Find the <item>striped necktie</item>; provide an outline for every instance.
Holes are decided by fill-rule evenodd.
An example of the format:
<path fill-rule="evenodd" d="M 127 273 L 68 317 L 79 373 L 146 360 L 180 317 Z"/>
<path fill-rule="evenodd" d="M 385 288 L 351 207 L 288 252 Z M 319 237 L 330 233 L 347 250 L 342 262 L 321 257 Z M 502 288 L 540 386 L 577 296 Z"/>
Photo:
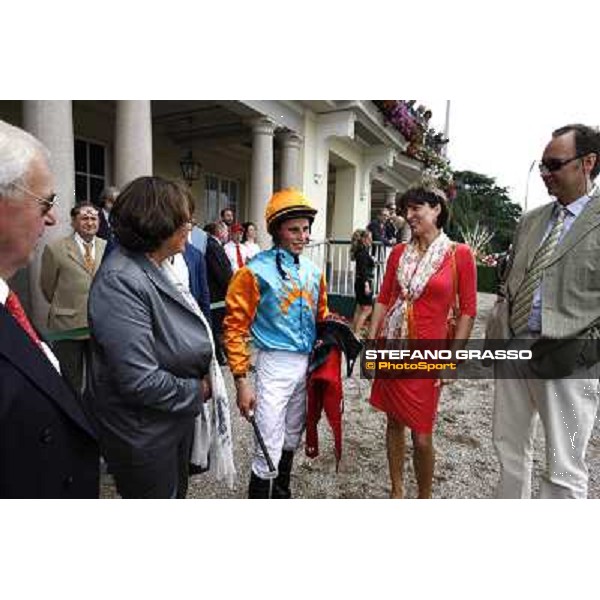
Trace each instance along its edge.
<path fill-rule="evenodd" d="M 93 274 L 95 263 L 94 259 L 92 255 L 92 242 L 84 242 L 84 265 L 87 271 L 91 274 Z"/>
<path fill-rule="evenodd" d="M 534 293 L 540 284 L 544 270 L 548 262 L 555 250 L 557 246 L 564 228 L 565 219 L 568 211 L 567 207 L 562 207 L 556 220 L 549 234 L 538 249 L 521 285 L 516 295 L 511 315 L 510 324 L 515 335 L 519 335 L 527 331 L 528 320 L 531 311 Z"/>

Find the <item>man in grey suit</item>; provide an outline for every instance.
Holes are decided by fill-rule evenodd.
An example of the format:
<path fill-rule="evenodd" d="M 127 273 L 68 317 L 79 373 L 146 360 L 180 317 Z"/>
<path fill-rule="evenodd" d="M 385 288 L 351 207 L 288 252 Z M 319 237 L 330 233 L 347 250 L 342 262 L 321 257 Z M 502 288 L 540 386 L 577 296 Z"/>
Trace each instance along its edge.
<path fill-rule="evenodd" d="M 538 414 L 543 425 L 546 442 L 546 471 L 540 486 L 540 498 L 583 498 L 587 497 L 588 477 L 585 456 L 598 405 L 598 378 L 597 365 L 572 362 L 569 367 L 563 368 L 570 357 L 562 341 L 586 337 L 600 319 L 600 190 L 592 184 L 600 170 L 600 132 L 577 123 L 554 131 L 540 162 L 541 175 L 549 194 L 557 199 L 524 215 L 515 234 L 504 289 L 508 304 L 509 348 L 525 343 L 535 349 L 544 343 L 550 350 L 546 357 L 557 366 L 556 371 L 542 373 L 530 362 L 497 363 L 496 368 L 496 391 L 493 424 L 493 440 L 500 463 L 500 478 L 496 495 L 502 498 L 529 498 L 531 494 L 531 473 L 533 441 Z M 550 378 L 562 370 L 560 378 Z"/>

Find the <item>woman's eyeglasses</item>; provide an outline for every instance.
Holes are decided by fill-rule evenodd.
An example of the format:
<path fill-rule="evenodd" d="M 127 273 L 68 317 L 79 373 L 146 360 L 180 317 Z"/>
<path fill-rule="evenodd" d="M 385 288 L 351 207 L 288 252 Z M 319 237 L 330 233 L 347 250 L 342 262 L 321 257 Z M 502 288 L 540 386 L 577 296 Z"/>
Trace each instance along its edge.
<path fill-rule="evenodd" d="M 12 183 L 12 186 L 23 192 L 28 194 L 34 198 L 42 207 L 42 215 L 46 215 L 57 204 L 58 198 L 57 194 L 53 194 L 48 198 L 43 198 L 38 196 L 26 188 L 15 183 Z"/>

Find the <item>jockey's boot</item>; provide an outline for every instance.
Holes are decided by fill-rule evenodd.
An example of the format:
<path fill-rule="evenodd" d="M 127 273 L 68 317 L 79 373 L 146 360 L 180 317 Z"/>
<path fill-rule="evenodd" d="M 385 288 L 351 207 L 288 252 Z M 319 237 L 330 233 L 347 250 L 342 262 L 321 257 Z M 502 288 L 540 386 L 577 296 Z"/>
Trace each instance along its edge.
<path fill-rule="evenodd" d="M 251 471 L 251 476 L 249 484 L 248 493 L 248 499 L 269 499 L 271 496 L 271 489 L 273 480 L 266 480 L 258 477 L 255 473 Z"/>
<path fill-rule="evenodd" d="M 278 467 L 278 475 L 274 482 L 272 498 L 276 499 L 291 499 L 290 481 L 292 466 L 293 464 L 294 452 L 290 450 L 283 450 L 281 458 Z"/>

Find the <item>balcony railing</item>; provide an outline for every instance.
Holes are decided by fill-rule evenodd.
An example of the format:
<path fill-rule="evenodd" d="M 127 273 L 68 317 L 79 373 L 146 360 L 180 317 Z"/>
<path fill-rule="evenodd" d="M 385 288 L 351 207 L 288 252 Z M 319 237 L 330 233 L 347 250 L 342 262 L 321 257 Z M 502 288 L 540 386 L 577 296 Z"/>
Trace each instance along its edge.
<path fill-rule="evenodd" d="M 313 242 L 306 247 L 304 254 L 322 269 L 326 277 L 328 294 L 354 298 L 355 262 L 351 260 L 350 251 L 351 245 L 349 241 L 332 239 L 319 242 Z M 386 264 L 391 248 L 385 246 L 379 242 L 374 242 L 372 248 L 373 256 L 375 260 L 374 295 L 378 294 L 382 283 Z"/>

